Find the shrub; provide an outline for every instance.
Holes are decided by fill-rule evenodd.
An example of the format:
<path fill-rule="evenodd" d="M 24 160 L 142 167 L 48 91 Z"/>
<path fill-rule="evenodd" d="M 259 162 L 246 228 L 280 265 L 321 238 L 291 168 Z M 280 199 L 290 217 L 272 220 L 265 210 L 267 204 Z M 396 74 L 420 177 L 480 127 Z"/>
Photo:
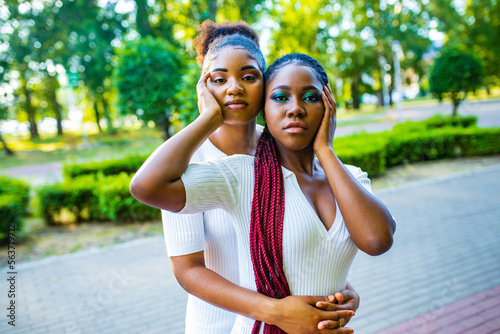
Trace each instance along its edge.
<path fill-rule="evenodd" d="M 407 121 L 403 123 L 396 124 L 393 128 L 391 132 L 394 133 L 420 132 L 433 129 L 450 127 L 463 128 L 467 128 L 475 126 L 477 123 L 477 116 L 444 116 L 437 114 L 424 121 Z"/>
<path fill-rule="evenodd" d="M 52 224 L 59 223 L 93 221 L 118 221 L 122 222 L 133 221 L 146 221 L 160 218 L 160 211 L 136 201 L 130 194 L 129 187 L 131 176 L 125 173 L 112 176 L 103 176 L 85 175 L 72 179 L 68 179 L 61 183 L 40 187 L 38 191 L 41 215 L 47 223 Z"/>
<path fill-rule="evenodd" d="M 29 197 L 29 187 L 25 182 L 5 176 L 0 176 L 0 242 L 3 243 L 8 239 L 9 232 L 22 231 L 22 224 L 23 222 L 22 217 L 28 213 Z"/>
<path fill-rule="evenodd" d="M 361 134 L 338 138 L 334 139 L 333 146 L 339 158 L 343 163 L 353 165 L 359 167 L 371 177 L 379 175 L 385 172 L 386 158 L 386 153 L 385 144 L 387 140 L 387 132 L 382 133 L 370 134 Z"/>
<path fill-rule="evenodd" d="M 118 221 L 122 222 L 131 221 L 144 221 L 160 219 L 160 210 L 143 204 L 138 201 L 130 195 L 129 185 L 131 180 L 131 176 L 124 173 L 119 175 L 107 177 L 101 184 L 98 195 L 100 207 L 104 216 L 113 221 Z"/>
<path fill-rule="evenodd" d="M 472 127 L 477 125 L 477 116 L 445 116 L 438 114 L 424 121 L 427 129 L 430 129 L 446 127 L 452 127 L 467 128 Z"/>
<path fill-rule="evenodd" d="M 84 175 L 95 175 L 100 174 L 105 175 L 114 175 L 122 173 L 132 174 L 136 172 L 145 161 L 149 155 L 135 155 L 133 156 L 128 156 L 124 158 L 80 164 L 68 164 L 63 166 L 63 175 L 67 178 L 73 178 Z"/>
<path fill-rule="evenodd" d="M 20 207 L 22 215 L 27 214 L 30 196 L 29 197 L 30 190 L 29 185 L 22 181 L 18 180 L 5 176 L 0 176 L 0 195 L 4 194 L 8 194 L 15 195 L 15 200 Z"/>
<path fill-rule="evenodd" d="M 78 222 L 98 220 L 102 217 L 97 199 L 95 195 L 95 190 L 98 185 L 95 175 L 85 175 L 56 184 L 43 186 L 38 189 L 39 204 L 42 217 L 47 223 L 52 224 L 64 222 Z"/>
<path fill-rule="evenodd" d="M 21 217 L 25 210 L 23 204 L 18 195 L 12 194 L 2 193 L 0 196 L 0 243 L 4 243 L 9 238 L 9 232 L 20 231 L 22 230 L 22 221 Z"/>
<path fill-rule="evenodd" d="M 393 134 L 389 139 L 387 143 L 387 166 L 394 166 L 402 163 L 450 158 L 454 158 L 460 156 L 474 156 L 500 153 L 500 129 L 492 129 L 470 128 L 466 129 L 456 128 L 443 128 L 422 132 L 401 133 Z"/>

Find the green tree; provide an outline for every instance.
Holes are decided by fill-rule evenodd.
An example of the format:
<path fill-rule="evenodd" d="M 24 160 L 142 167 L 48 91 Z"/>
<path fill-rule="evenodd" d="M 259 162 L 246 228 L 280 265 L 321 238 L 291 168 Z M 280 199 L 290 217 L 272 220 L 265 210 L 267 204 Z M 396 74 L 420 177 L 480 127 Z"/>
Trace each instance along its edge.
<path fill-rule="evenodd" d="M 484 77 L 483 69 L 481 61 L 476 55 L 468 50 L 466 46 L 455 44 L 453 45 L 445 45 L 439 57 L 435 60 L 435 64 L 430 77 L 430 91 L 434 94 L 441 100 L 446 97 L 451 98 L 453 105 L 453 116 L 456 116 L 459 104 L 465 99 L 467 92 L 473 92 L 480 87 L 483 81 Z"/>
<path fill-rule="evenodd" d="M 8 119 L 8 109 L 6 105 L 3 101 L 6 97 L 0 95 L 0 106 L 0 120 Z M 14 153 L 7 145 L 7 144 L 2 136 L 1 131 L 0 132 L 0 142 L 3 146 L 4 150 L 5 151 L 7 155 L 14 155 Z M 4 71 L 0 72 L 0 82 L 1 84 L 3 77 L 3 72 Z M 6 95 L 5 93 L 4 91 L 4 95 Z"/>
<path fill-rule="evenodd" d="M 123 47 L 117 51 L 118 59 L 114 75 L 114 81 L 118 90 L 118 107 L 123 115 L 135 114 L 145 122 L 154 121 L 162 130 L 165 138 L 170 137 L 170 117 L 174 107 L 174 94 L 178 92 L 179 85 L 181 81 L 183 64 L 181 56 L 176 49 L 168 42 L 160 38 L 148 37 L 142 39 L 125 43 Z"/>
<path fill-rule="evenodd" d="M 500 81 L 500 1 L 482 0 L 469 1 L 465 13 L 466 19 L 468 23 L 464 40 L 471 50 L 475 51 L 482 58 L 486 72 L 488 75 L 485 79 L 486 90 L 488 90 Z"/>

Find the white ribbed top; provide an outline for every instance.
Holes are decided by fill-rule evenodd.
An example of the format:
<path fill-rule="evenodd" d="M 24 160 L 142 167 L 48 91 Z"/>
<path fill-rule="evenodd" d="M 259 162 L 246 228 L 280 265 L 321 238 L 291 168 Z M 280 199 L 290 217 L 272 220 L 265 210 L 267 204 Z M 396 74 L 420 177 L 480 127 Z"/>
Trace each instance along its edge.
<path fill-rule="evenodd" d="M 168 211 L 162 210 L 163 229 L 166 246 L 169 256 L 180 256 L 205 250 L 204 255 L 206 267 L 214 271 L 234 283 L 239 285 L 237 243 L 231 216 L 223 210 L 216 209 L 207 212 L 185 215 L 175 214 Z M 189 294 L 186 311 L 185 334 L 226 334 L 230 333 L 237 315 L 214 306 L 194 296 Z M 190 162 L 200 162 L 226 156 L 223 152 L 216 148 L 210 141 L 206 140 L 193 156 Z"/>
<path fill-rule="evenodd" d="M 327 230 L 303 194 L 295 176 L 292 172 L 282 167 L 285 189 L 285 208 L 283 234 L 283 253 L 284 269 L 292 295 L 328 295 L 344 289 L 346 284 L 348 272 L 357 250 L 346 228 L 338 205 L 335 221 L 331 228 Z M 186 191 L 186 205 L 180 213 L 189 213 L 206 211 L 217 207 L 225 209 L 233 218 L 238 245 L 240 285 L 249 289 L 256 290 L 249 245 L 250 220 L 254 181 L 253 157 L 242 155 L 235 155 L 213 161 L 202 163 L 190 164 L 182 178 Z M 238 315 L 232 334 L 250 333 L 255 320 Z M 371 192 L 370 179 L 358 167 L 346 166 L 353 176 L 367 189 Z"/>

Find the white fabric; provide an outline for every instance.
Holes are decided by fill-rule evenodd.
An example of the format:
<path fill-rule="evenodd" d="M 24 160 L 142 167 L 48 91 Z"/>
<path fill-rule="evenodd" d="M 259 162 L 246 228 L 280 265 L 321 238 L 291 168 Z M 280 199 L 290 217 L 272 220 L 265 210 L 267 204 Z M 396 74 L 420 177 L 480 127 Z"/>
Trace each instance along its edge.
<path fill-rule="evenodd" d="M 205 250 L 204 254 L 206 267 L 216 272 L 233 283 L 238 284 L 238 261 L 236 236 L 230 216 L 223 210 L 217 209 L 206 212 L 187 215 L 181 215 L 162 210 L 163 229 L 166 246 L 169 256 L 180 256 Z M 226 334 L 230 333 L 237 315 L 214 306 L 194 296 L 189 293 L 186 312 L 185 329 L 185 334 Z M 195 153 L 190 162 L 200 162 L 226 156 L 207 139 Z"/>
<path fill-rule="evenodd" d="M 284 269 L 292 295 L 326 295 L 334 293 L 345 288 L 348 272 L 357 250 L 348 232 L 338 206 L 335 221 L 331 228 L 327 230 L 303 194 L 295 176 L 291 171 L 282 168 L 285 187 L 285 208 L 283 234 L 283 253 Z M 249 246 L 249 231 L 254 182 L 253 156 L 235 155 L 214 161 L 189 165 L 182 178 L 186 191 L 186 205 L 180 213 L 189 213 L 205 211 L 218 207 L 223 208 L 232 216 L 238 242 L 240 285 L 249 289 L 256 290 Z M 239 316 L 231 333 L 239 334 L 251 332 L 255 320 Z M 346 166 L 351 174 L 367 189 L 371 192 L 371 186 L 366 174 L 356 167 Z"/>

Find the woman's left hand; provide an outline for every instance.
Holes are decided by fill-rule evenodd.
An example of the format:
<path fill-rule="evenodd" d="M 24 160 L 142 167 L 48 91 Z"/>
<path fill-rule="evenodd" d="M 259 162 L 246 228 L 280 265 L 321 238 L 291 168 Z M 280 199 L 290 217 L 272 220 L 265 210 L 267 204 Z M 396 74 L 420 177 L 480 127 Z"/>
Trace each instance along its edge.
<path fill-rule="evenodd" d="M 325 108 L 324 115 L 313 144 L 313 148 L 316 153 L 321 150 L 325 148 L 331 148 L 336 128 L 336 102 L 332 94 L 329 84 L 328 84 L 323 87 L 322 97 Z"/>
<path fill-rule="evenodd" d="M 356 292 L 349 290 L 345 290 L 336 293 L 334 296 L 329 296 L 329 302 L 319 301 L 316 303 L 316 307 L 323 310 L 328 311 L 332 311 L 349 310 L 355 312 L 359 306 L 359 297 Z M 320 329 L 337 328 L 338 323 L 330 320 L 324 320 L 318 323 L 318 328 Z M 341 327 L 345 326 L 351 319 L 351 317 L 343 317 Z"/>

